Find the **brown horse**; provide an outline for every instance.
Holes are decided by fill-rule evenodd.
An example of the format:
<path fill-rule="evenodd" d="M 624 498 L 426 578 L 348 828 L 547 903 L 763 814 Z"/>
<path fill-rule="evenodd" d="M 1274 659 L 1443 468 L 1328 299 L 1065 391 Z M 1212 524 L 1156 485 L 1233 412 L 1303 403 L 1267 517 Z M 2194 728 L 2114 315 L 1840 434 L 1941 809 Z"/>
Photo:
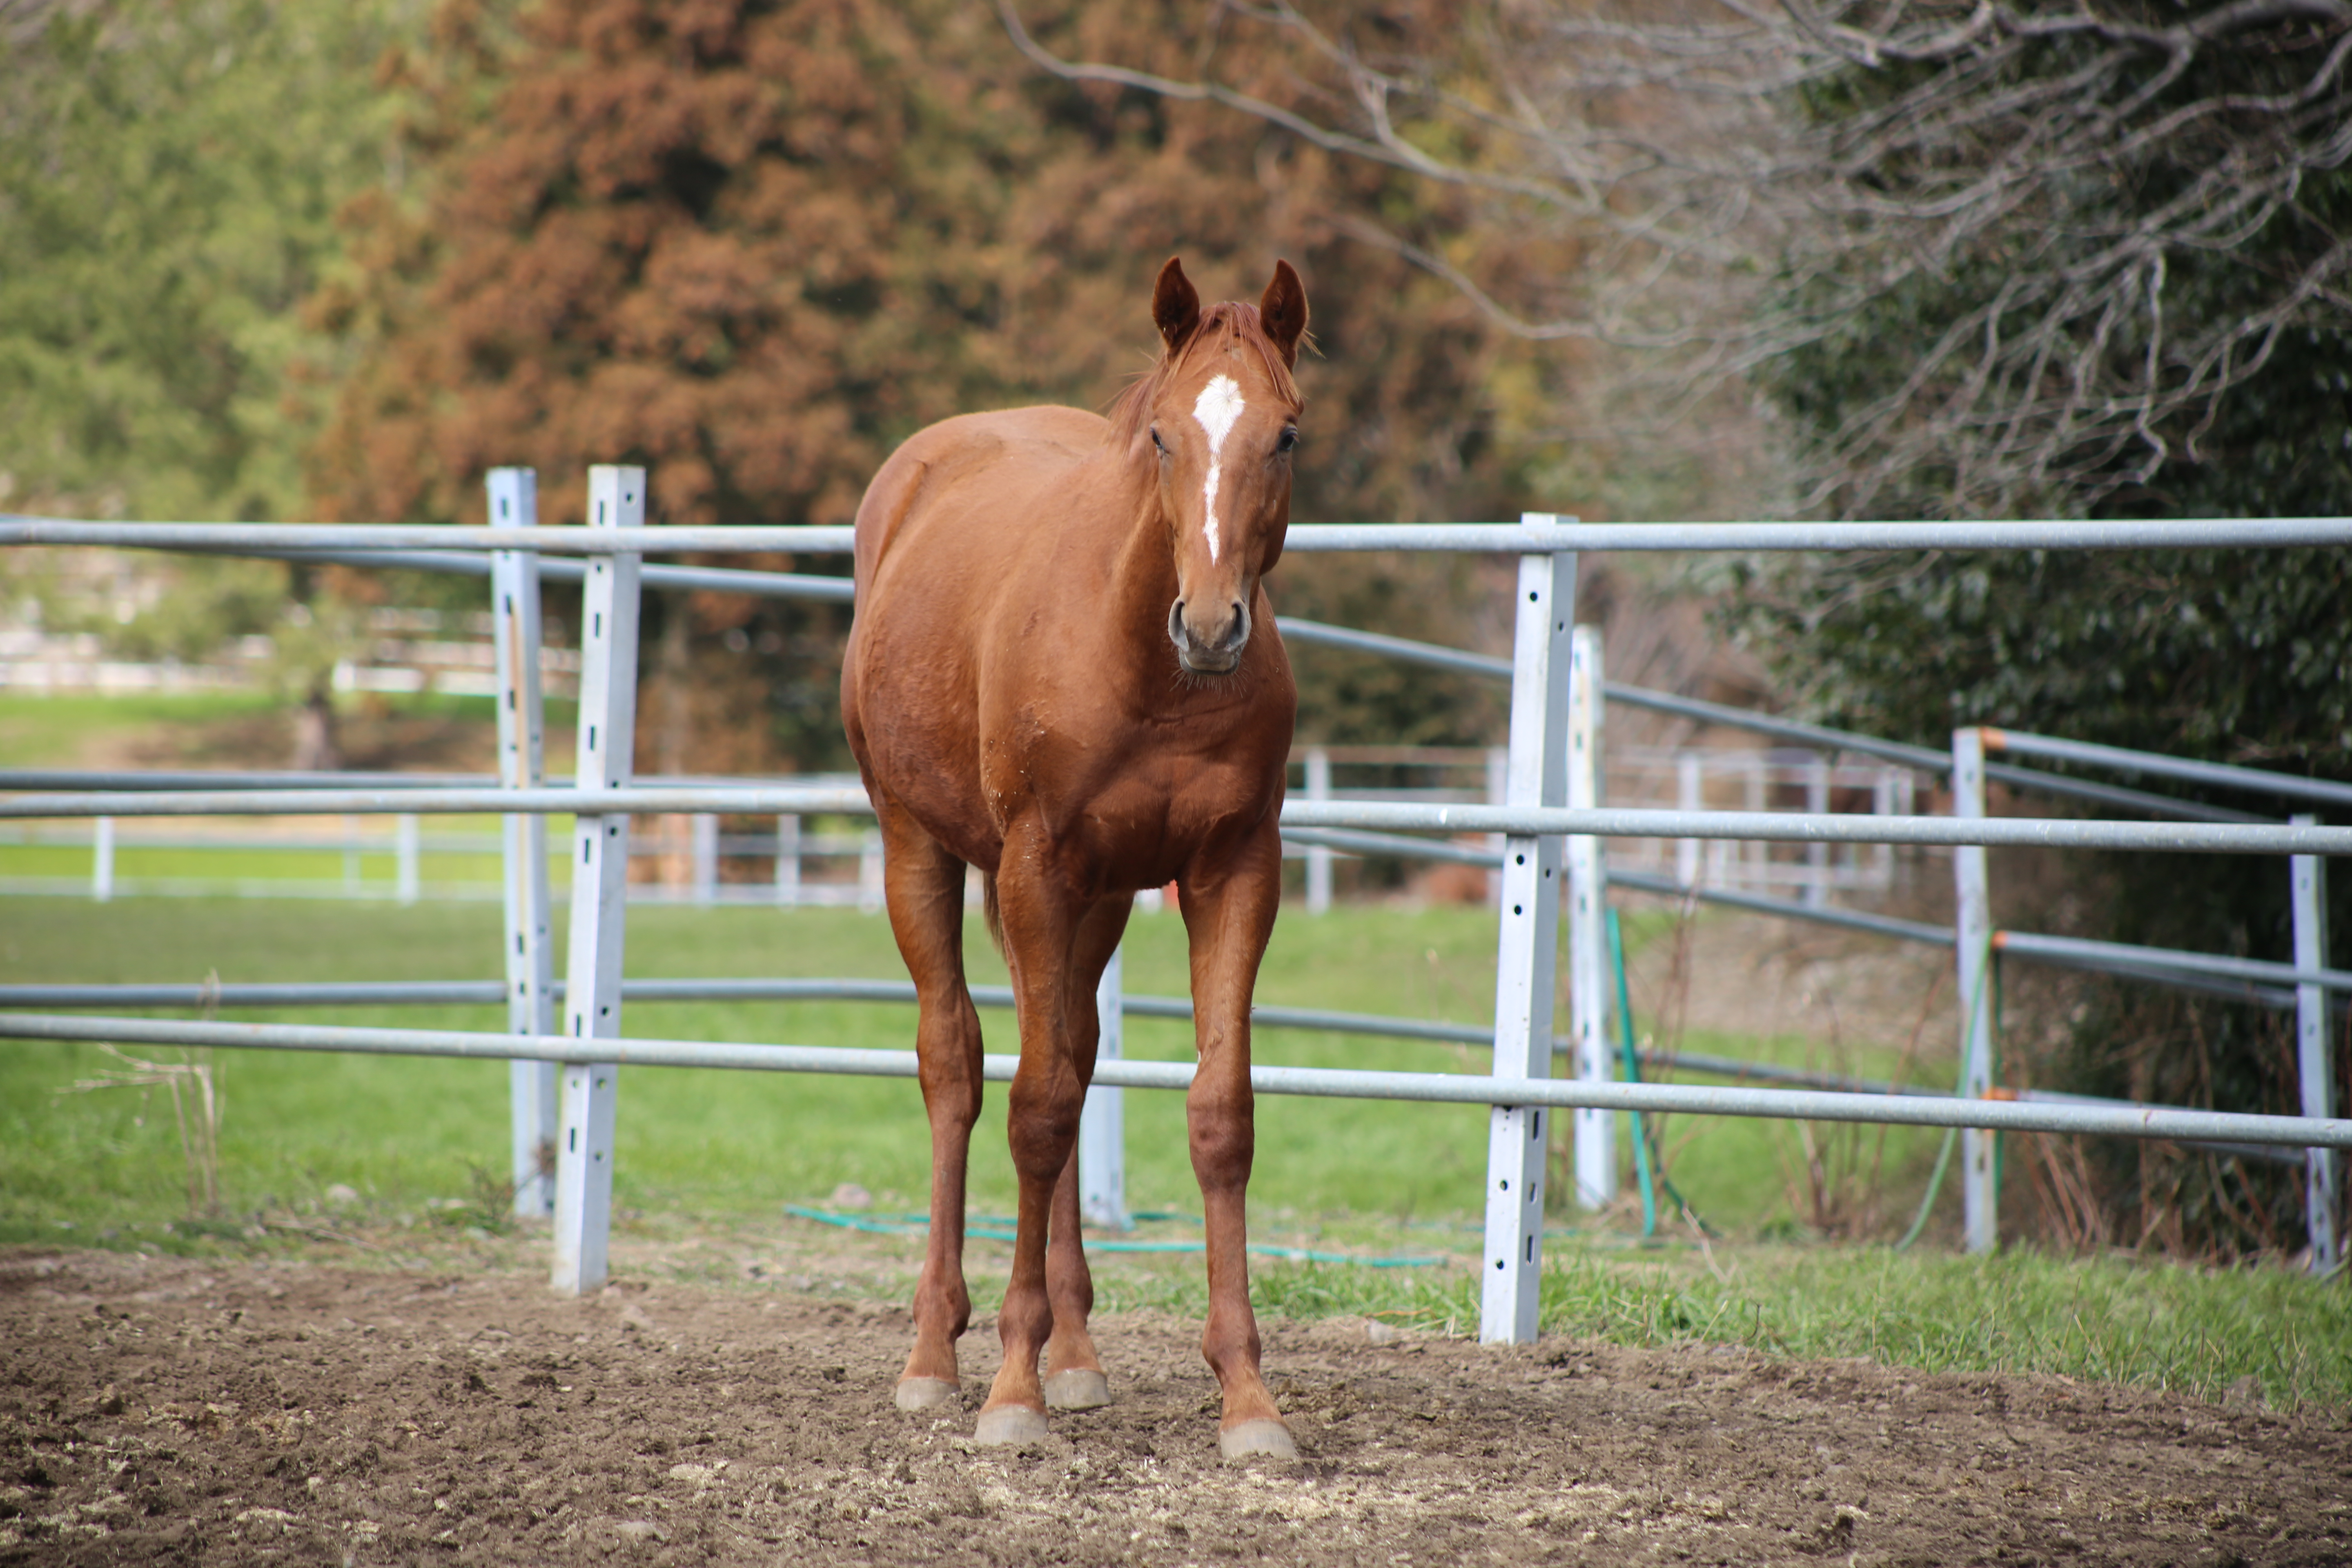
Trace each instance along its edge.
<path fill-rule="evenodd" d="M 1080 1239 L 1075 1137 L 1099 1039 L 1095 988 L 1122 934 L 1136 890 L 1177 882 L 1189 941 L 1199 1066 L 1187 1100 L 1192 1160 L 1202 1194 L 1211 1303 L 1202 1349 L 1223 1391 L 1220 1446 L 1228 1458 L 1296 1453 L 1260 1372 L 1260 1342 L 1246 1290 L 1245 1191 L 1255 1148 L 1249 1046 L 1252 992 L 1280 897 L 1278 825 L 1296 691 L 1261 581 L 1283 550 L 1301 402 L 1291 373 L 1308 314 L 1299 277 L 1282 261 L 1260 301 L 1206 308 L 1173 258 L 1160 270 L 1151 306 L 1164 352 L 1106 418 L 1064 407 L 1036 407 L 953 418 L 917 433 L 888 459 L 867 489 L 856 521 L 856 612 L 842 679 L 845 727 L 880 821 L 888 916 L 920 1001 L 917 1045 L 933 1155 L 930 1240 L 914 1305 L 916 1342 L 896 1394 L 901 1408 L 930 1409 L 957 1395 L 957 1340 L 971 1320 L 962 1261 L 967 1151 L 982 1098 L 982 1037 L 961 963 L 965 864 L 986 874 L 989 916 L 1013 979 L 1022 1054 L 1010 1092 L 1009 1139 L 1020 1185 L 1014 1261 L 999 1321 L 1004 1360 L 976 1424 L 980 1442 L 1015 1444 L 1044 1435 L 1046 1411 L 1106 1404 L 1109 1387 L 1087 1326 L 1093 1289 Z"/>

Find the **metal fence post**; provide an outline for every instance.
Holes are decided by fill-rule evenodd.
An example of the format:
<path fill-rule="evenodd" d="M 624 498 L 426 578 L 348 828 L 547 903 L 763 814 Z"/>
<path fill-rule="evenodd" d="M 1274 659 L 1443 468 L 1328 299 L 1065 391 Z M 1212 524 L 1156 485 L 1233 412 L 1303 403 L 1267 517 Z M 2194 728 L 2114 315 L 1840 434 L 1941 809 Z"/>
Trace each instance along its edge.
<path fill-rule="evenodd" d="M 1601 840 L 1589 836 L 1570 836 L 1566 844 L 1570 928 L 1571 1037 L 1577 1077 L 1587 1083 L 1612 1083 L 1617 1077 L 1609 1026 L 1612 987 L 1606 942 L 1606 871 Z M 1567 801 L 1571 807 L 1598 808 L 1602 803 L 1603 663 L 1600 628 L 1578 626 L 1572 633 L 1567 738 Z M 1617 1192 L 1616 1118 L 1613 1112 L 1587 1109 L 1573 1113 L 1577 1201 L 1586 1210 L 1601 1209 L 1614 1200 Z"/>
<path fill-rule="evenodd" d="M 1508 750 L 1504 747 L 1489 747 L 1486 753 L 1486 797 L 1488 804 L 1500 806 L 1506 802 L 1508 773 Z M 1500 909 L 1502 884 L 1501 873 L 1498 869 L 1488 873 L 1486 904 L 1491 909 Z M 1498 834 L 1486 835 L 1486 849 L 1499 858 L 1505 848 L 1505 836 Z"/>
<path fill-rule="evenodd" d="M 781 907 L 795 907 L 799 902 L 801 869 L 800 858 L 801 818 L 798 815 L 788 814 L 778 816 L 774 868 L 775 902 Z"/>
<path fill-rule="evenodd" d="M 1881 766 L 1873 773 L 1873 814 L 1882 817 L 1895 815 L 1895 769 Z M 1892 845 L 1873 846 L 1871 852 L 1871 871 L 1868 885 L 1880 889 L 1891 889 L 1894 884 L 1894 850 Z"/>
<path fill-rule="evenodd" d="M 1992 1077 L 1991 923 L 1986 849 L 1979 846 L 1961 846 L 1953 850 L 1957 900 L 1956 942 L 1966 1098 L 1988 1099 Z M 1997 1134 L 1982 1129 L 1964 1129 L 1961 1133 L 1965 1246 L 1970 1253 L 1990 1252 L 1998 1247 L 1998 1190 L 1995 1160 Z M 1983 736 L 1979 728 L 1968 727 L 1953 731 L 1953 816 L 1962 818 L 1981 818 L 1986 815 Z"/>
<path fill-rule="evenodd" d="M 691 899 L 694 904 L 706 907 L 715 900 L 718 883 L 719 837 L 720 820 L 716 814 L 698 813 L 690 816 Z"/>
<path fill-rule="evenodd" d="M 1565 552 L 1522 555 L 1517 574 L 1516 630 L 1506 801 L 1514 807 L 1566 805 L 1570 630 L 1575 598 L 1576 555 Z M 1559 837 L 1507 837 L 1501 880 L 1493 1073 L 1496 1078 L 1528 1079 L 1549 1077 L 1562 848 Z M 1496 1105 L 1490 1112 L 1480 1337 L 1486 1342 L 1529 1342 L 1537 1336 L 1548 1137 L 1546 1112 L 1539 1107 Z M 1527 514 L 1522 522 L 1545 527 L 1558 521 L 1547 514 Z"/>
<path fill-rule="evenodd" d="M 536 552 L 502 551 L 491 554 L 499 783 L 506 788 L 535 788 L 544 784 L 544 731 L 541 667 L 542 620 Z M 510 813 L 502 818 L 506 975 L 509 1032 L 539 1036 L 554 1034 L 551 904 L 545 817 Z M 510 1061 L 510 1166 L 514 1213 L 520 1217 L 545 1218 L 555 1212 L 553 1177 L 558 1116 L 558 1068 L 552 1062 Z M 495 527 L 535 527 L 537 520 L 535 470 L 499 468 L 488 475 L 489 516 Z"/>
<path fill-rule="evenodd" d="M 2300 983 L 2295 988 L 2301 1110 L 2305 1117 L 2328 1118 L 2334 1116 L 2333 1063 L 2329 1037 L 2330 1000 L 2326 987 Z M 2333 1272 L 2343 1265 L 2340 1164 L 2336 1150 L 2314 1148 L 2305 1151 L 2310 1268 L 2315 1275 Z M 2295 968 L 2315 971 L 2329 966 L 2325 861 L 2317 856 L 2291 856 L 2291 891 Z M 2300 813 L 2290 819 L 2297 826 L 2316 826 L 2316 815 Z"/>
<path fill-rule="evenodd" d="M 1801 896 L 1806 908 L 1826 908 L 1830 883 L 1832 876 L 1831 847 L 1823 841 L 1806 845 L 1807 878 Z M 1830 801 L 1831 764 L 1828 755 L 1816 752 L 1806 768 L 1807 811 L 1816 815 L 1827 814 Z"/>
<path fill-rule="evenodd" d="M 577 781 L 582 789 L 604 790 L 626 785 L 632 771 L 641 558 L 634 553 L 591 556 L 583 586 Z M 583 1058 L 562 1065 L 552 1288 L 576 1296 L 602 1286 L 606 1271 L 618 1066 L 584 1049 Z M 582 814 L 575 825 L 564 1034 L 583 1042 L 619 1036 L 629 820 L 627 814 Z M 590 469 L 589 525 L 615 529 L 641 527 L 645 511 L 645 469 L 598 465 Z"/>
<path fill-rule="evenodd" d="M 1679 809 L 1694 812 L 1704 808 L 1704 793 L 1701 756 L 1696 751 L 1684 750 L 1676 755 L 1677 803 Z M 1676 883 L 1685 889 L 1698 886 L 1701 876 L 1701 841 L 1693 837 L 1676 841 Z"/>
<path fill-rule="evenodd" d="M 91 896 L 98 902 L 110 902 L 113 893 L 115 876 L 115 823 L 112 817 L 100 816 L 94 819 Z"/>
<path fill-rule="evenodd" d="M 1130 1224 L 1124 1186 L 1123 1089 L 1100 1084 L 1088 1089 L 1083 1104 L 1078 1152 L 1081 1216 L 1086 1224 L 1114 1230 L 1127 1230 Z M 1096 1000 L 1100 1023 L 1097 1063 L 1123 1058 L 1123 948 L 1114 951 L 1098 984 Z"/>
<path fill-rule="evenodd" d="M 404 812 L 394 816 L 395 897 L 397 902 L 404 906 L 416 904 L 421 897 L 421 826 L 418 815 Z"/>
<path fill-rule="evenodd" d="M 1306 851 L 1306 910 L 1310 916 L 1327 914 L 1331 907 L 1334 855 L 1330 847 L 1310 845 Z M 1320 747 L 1308 748 L 1305 757 L 1306 797 L 1311 801 L 1328 801 L 1331 795 L 1330 763 L 1328 751 Z"/>
<path fill-rule="evenodd" d="M 879 831 L 867 828 L 861 837 L 858 875 L 858 907 L 861 912 L 871 913 L 882 910 L 885 906 L 885 845 Z"/>

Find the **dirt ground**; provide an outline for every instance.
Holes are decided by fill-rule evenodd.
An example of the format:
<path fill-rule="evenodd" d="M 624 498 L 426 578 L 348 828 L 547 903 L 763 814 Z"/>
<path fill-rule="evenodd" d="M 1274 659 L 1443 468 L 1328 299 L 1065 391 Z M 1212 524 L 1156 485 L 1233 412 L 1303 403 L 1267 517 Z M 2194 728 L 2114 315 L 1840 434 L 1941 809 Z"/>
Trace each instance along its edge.
<path fill-rule="evenodd" d="M 20 1252 L 0 1259 L 0 1563 L 1212 1563 L 1224 1560 L 1342 1563 L 2345 1563 L 2352 1561 L 2352 1425 L 2341 1411 L 2281 1413 L 2044 1378 L 1923 1375 L 1862 1363 L 1773 1362 L 1734 1348 L 1636 1352 L 1567 1339 L 1509 1351 L 1376 1330 L 1360 1319 L 1266 1324 L 1267 1365 L 1301 1444 L 1299 1464 L 1228 1468 L 1215 1458 L 1213 1383 L 1196 1352 L 1198 1325 L 1143 1312 L 1097 1320 L 1117 1398 L 1107 1410 L 1056 1416 L 1055 1436 L 1034 1449 L 974 1451 L 969 1410 L 941 1420 L 900 1415 L 889 1394 L 909 1333 L 903 1304 L 827 1300 L 766 1284 L 623 1283 L 586 1300 L 558 1300 L 523 1273 L 429 1273 L 86 1252 Z M 964 1342 L 969 1404 L 996 1360 L 990 1323 Z"/>

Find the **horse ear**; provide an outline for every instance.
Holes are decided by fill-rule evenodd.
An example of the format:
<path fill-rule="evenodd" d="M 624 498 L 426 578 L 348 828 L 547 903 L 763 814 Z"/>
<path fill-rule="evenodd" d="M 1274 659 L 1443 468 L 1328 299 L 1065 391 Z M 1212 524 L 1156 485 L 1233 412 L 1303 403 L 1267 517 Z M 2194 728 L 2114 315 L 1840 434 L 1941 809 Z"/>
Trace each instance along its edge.
<path fill-rule="evenodd" d="M 1260 301 L 1261 326 L 1281 353 L 1286 363 L 1295 368 L 1297 347 L 1307 325 L 1308 309 L 1303 285 L 1295 268 L 1286 260 L 1277 259 L 1274 278 L 1269 283 Z"/>
<path fill-rule="evenodd" d="M 1200 316 L 1198 293 L 1184 273 L 1179 258 L 1171 257 L 1159 274 L 1152 302 L 1153 318 L 1170 353 L 1178 352 L 1198 326 Z"/>

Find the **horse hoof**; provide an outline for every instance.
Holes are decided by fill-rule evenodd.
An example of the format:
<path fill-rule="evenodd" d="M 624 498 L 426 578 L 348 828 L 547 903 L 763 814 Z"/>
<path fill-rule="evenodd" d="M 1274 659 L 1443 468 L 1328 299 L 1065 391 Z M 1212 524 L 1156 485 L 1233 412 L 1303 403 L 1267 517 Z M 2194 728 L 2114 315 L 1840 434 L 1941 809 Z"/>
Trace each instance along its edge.
<path fill-rule="evenodd" d="M 1261 1458 L 1293 1461 L 1298 1458 L 1296 1444 L 1286 1426 L 1280 1419 L 1260 1418 L 1241 1422 L 1219 1431 L 1221 1458 L 1231 1462 Z"/>
<path fill-rule="evenodd" d="M 896 1386 L 895 1402 L 899 1410 L 912 1413 L 928 1411 L 956 1403 L 960 1394 L 959 1384 L 949 1380 L 922 1376 L 908 1376 L 901 1379 Z"/>
<path fill-rule="evenodd" d="M 1050 1434 L 1047 1420 L 1043 1413 L 1022 1405 L 1009 1405 L 983 1410 L 978 1419 L 973 1437 L 977 1443 L 989 1446 L 1016 1446 L 1041 1442 Z"/>
<path fill-rule="evenodd" d="M 1048 1376 L 1044 1382 L 1044 1395 L 1049 1410 L 1075 1411 L 1097 1408 L 1110 1404 L 1111 1396 L 1106 1374 L 1098 1369 L 1073 1369 Z"/>

